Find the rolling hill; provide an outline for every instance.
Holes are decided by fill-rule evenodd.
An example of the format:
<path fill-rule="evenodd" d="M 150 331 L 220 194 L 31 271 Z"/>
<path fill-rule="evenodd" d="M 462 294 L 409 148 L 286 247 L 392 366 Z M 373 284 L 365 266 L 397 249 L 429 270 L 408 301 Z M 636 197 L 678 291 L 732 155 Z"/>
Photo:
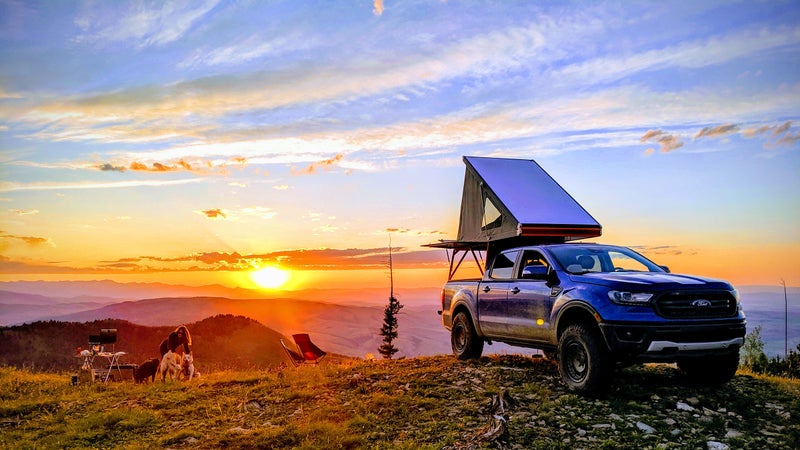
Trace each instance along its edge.
<path fill-rule="evenodd" d="M 77 356 L 78 348 L 87 348 L 89 334 L 98 334 L 100 329 L 112 328 L 117 330 L 117 342 L 106 346 L 106 351 L 126 351 L 121 362 L 139 364 L 150 358 L 159 356 L 158 348 L 161 342 L 174 328 L 170 326 L 145 326 L 118 319 L 108 319 L 82 323 L 51 321 L 28 324 L 0 329 L 0 366 L 11 366 L 39 371 L 74 371 L 82 364 L 83 358 Z M 249 318 L 231 315 L 216 315 L 199 321 L 187 323 L 193 338 L 193 353 L 197 369 L 202 372 L 238 370 L 270 369 L 289 362 L 279 341 L 286 338 L 280 333 Z M 342 361 L 342 357 L 332 354 L 327 357 L 326 361 Z M 101 368 L 103 360 L 99 359 L 94 367 Z"/>

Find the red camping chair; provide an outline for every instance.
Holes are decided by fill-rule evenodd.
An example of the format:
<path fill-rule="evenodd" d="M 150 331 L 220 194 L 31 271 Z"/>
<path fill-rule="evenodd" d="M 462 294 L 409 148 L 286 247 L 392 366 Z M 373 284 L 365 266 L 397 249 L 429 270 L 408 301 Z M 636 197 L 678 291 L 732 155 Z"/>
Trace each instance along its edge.
<path fill-rule="evenodd" d="M 312 364 L 318 364 L 321 359 L 326 355 L 326 352 L 317 347 L 310 339 L 309 334 L 296 334 L 292 336 L 300 352 L 295 351 L 289 348 L 282 339 L 280 340 L 281 344 L 292 362 L 296 367 L 305 363 Z"/>

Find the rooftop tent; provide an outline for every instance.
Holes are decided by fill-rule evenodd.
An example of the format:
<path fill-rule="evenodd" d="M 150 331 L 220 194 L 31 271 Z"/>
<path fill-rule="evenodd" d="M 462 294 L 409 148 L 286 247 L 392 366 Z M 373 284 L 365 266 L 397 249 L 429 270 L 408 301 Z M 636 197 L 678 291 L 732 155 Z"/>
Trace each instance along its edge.
<path fill-rule="evenodd" d="M 482 273 L 483 269 L 475 250 L 492 253 L 508 247 L 551 242 L 562 242 L 577 239 L 601 236 L 601 225 L 534 161 L 502 158 L 470 157 L 464 156 L 466 167 L 457 240 L 447 240 L 425 246 L 453 250 L 452 256 L 448 253 L 451 279 L 467 253 L 471 253 Z"/>
<path fill-rule="evenodd" d="M 464 156 L 466 167 L 461 207 L 458 241 L 464 243 L 484 243 L 508 239 L 517 240 L 562 241 L 601 236 L 601 225 L 533 160 L 524 160 L 500 158 L 470 157 Z"/>

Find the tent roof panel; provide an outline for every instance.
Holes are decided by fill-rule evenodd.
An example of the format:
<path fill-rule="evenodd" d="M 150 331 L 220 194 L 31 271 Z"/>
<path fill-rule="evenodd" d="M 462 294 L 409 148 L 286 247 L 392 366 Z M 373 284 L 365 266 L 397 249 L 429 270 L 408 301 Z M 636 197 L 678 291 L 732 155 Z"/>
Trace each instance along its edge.
<path fill-rule="evenodd" d="M 472 167 L 488 188 L 496 195 L 518 222 L 522 225 L 568 225 L 580 227 L 600 227 L 599 223 L 552 178 L 533 160 L 475 157 L 464 156 L 465 162 Z"/>

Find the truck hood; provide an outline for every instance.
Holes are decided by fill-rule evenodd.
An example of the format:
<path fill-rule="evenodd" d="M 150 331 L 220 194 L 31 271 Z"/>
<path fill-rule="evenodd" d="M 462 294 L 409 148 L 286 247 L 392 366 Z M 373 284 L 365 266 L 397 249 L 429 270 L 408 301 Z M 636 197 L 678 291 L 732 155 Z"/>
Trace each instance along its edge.
<path fill-rule="evenodd" d="M 688 275 L 653 272 L 616 272 L 612 273 L 590 273 L 568 276 L 576 283 L 588 283 L 605 286 L 616 289 L 645 290 L 680 289 L 734 289 L 731 285 L 725 281 Z"/>

